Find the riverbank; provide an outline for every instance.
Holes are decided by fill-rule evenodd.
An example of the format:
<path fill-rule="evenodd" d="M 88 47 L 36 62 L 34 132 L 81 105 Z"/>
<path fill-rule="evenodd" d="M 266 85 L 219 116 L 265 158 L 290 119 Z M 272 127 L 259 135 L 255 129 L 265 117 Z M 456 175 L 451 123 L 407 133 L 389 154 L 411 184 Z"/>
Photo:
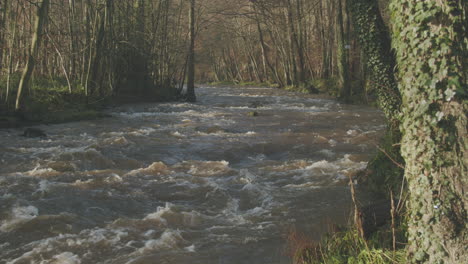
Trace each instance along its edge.
<path fill-rule="evenodd" d="M 91 120 L 108 117 L 104 110 L 125 104 L 163 102 L 174 100 L 174 98 L 154 96 L 156 95 L 148 96 L 122 95 L 99 98 L 87 98 L 81 94 L 73 93 L 66 91 L 36 91 L 33 99 L 27 99 L 21 112 L 16 112 L 11 109 L 15 108 L 10 104 L 7 110 L 5 105 L 0 111 L 0 129 L 18 128 L 43 124 L 55 124 L 80 121 L 85 120 Z"/>
<path fill-rule="evenodd" d="M 290 246 L 296 249 L 293 253 L 293 263 L 298 264 L 311 264 L 334 263 L 338 264 L 342 263 L 361 264 L 365 264 L 369 263 L 376 264 L 402 264 L 407 263 L 406 258 L 405 244 L 397 243 L 393 249 L 392 233 L 387 230 L 381 230 L 370 239 L 366 240 L 361 237 L 357 229 L 350 229 L 341 231 L 334 231 L 325 236 L 320 243 L 301 243 L 301 240 L 294 236 L 290 237 Z M 404 230 L 398 229 L 397 238 L 404 236 Z"/>
<path fill-rule="evenodd" d="M 10 100 L 10 105 L 0 105 L 0 129 L 11 128 L 15 128 L 43 124 L 52 124 L 96 119 L 106 117 L 102 110 L 114 106 L 131 103 L 163 102 L 174 100 L 174 94 L 170 95 L 165 93 L 148 96 L 136 96 L 132 94 L 126 94 L 117 96 L 86 98 L 81 90 L 70 93 L 63 80 L 55 80 L 56 84 L 50 81 L 43 81 L 34 83 L 33 96 L 32 95 L 25 99 L 23 110 L 19 113 L 14 112 L 13 100 Z M 336 83 L 332 80 L 315 80 L 310 84 L 303 86 L 289 86 L 282 88 L 287 91 L 302 94 L 312 94 L 319 99 L 337 99 L 336 92 Z M 224 81 L 205 84 L 203 86 L 212 87 L 234 87 L 238 88 L 259 87 L 270 87 L 277 88 L 277 85 L 271 83 L 241 82 Z M 356 95 L 348 103 L 362 105 L 367 105 L 362 96 Z"/>
<path fill-rule="evenodd" d="M 89 91 L 77 80 L 69 82 L 64 78 L 59 77 L 49 78 L 43 76 L 37 77 L 31 82 L 28 90 L 24 92 L 20 111 L 15 111 L 16 95 L 20 77 L 19 73 L 13 73 L 8 81 L 5 77 L 0 77 L 0 129 L 10 128 L 14 128 L 44 124 L 53 124 L 96 119 L 108 116 L 103 111 L 108 108 L 130 103 L 138 103 L 157 102 L 174 101 L 176 97 L 176 88 L 164 88 L 151 87 L 137 91 L 132 90 L 125 86 L 123 86 L 118 89 L 94 89 L 93 92 Z"/>
<path fill-rule="evenodd" d="M 161 94 L 146 96 L 138 96 L 131 94 L 126 94 L 115 96 L 86 98 L 82 92 L 74 92 L 70 93 L 66 88 L 62 82 L 60 88 L 45 88 L 35 83 L 34 95 L 26 98 L 21 112 L 15 112 L 12 103 L 8 105 L 0 105 L 0 129 L 18 128 L 43 124 L 54 124 L 97 119 L 109 116 L 102 111 L 110 107 L 114 107 L 126 104 L 175 101 L 175 95 Z M 205 85 L 211 87 L 235 87 L 239 88 L 252 87 L 271 87 L 272 85 L 268 83 L 240 83 L 236 84 L 232 82 L 220 82 Z M 288 91 L 304 93 L 304 91 L 289 86 Z M 316 97 L 323 99 L 333 99 L 324 93 L 322 93 Z M 52 86 L 50 82 L 47 83 Z"/>
<path fill-rule="evenodd" d="M 367 105 L 377 107 L 375 92 L 371 87 L 365 88 L 366 84 L 361 81 L 355 81 L 351 83 L 351 93 L 350 97 L 344 99 L 339 97 L 339 87 L 336 78 L 329 78 L 327 79 L 316 79 L 308 81 L 306 84 L 298 86 L 296 85 L 290 85 L 280 88 L 282 89 L 293 92 L 303 94 L 313 94 L 319 98 L 326 99 L 335 99 L 349 104 L 360 105 Z M 278 84 L 267 82 L 251 82 L 221 81 L 215 82 L 207 83 L 208 86 L 215 87 L 266 87 L 279 88 Z"/>
<path fill-rule="evenodd" d="M 72 102 L 67 100 L 62 101 L 60 104 L 53 102 L 46 102 L 39 100 L 36 101 L 30 101 L 31 104 L 24 110 L 20 112 L 9 111 L 9 110 L 0 111 L 0 129 L 17 128 L 42 124 L 53 124 L 71 122 L 83 120 L 91 120 L 109 116 L 102 112 L 104 105 L 89 105 L 84 102 L 76 101 Z"/>

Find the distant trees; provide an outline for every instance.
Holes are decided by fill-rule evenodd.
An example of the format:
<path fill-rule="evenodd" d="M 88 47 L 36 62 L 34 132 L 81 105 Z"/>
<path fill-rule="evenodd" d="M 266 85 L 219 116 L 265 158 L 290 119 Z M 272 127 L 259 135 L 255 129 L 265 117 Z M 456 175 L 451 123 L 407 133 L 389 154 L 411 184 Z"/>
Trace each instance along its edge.
<path fill-rule="evenodd" d="M 190 2 L 186 0 L 123 0 L 119 1 L 105 0 L 44 0 L 38 1 L 16 0 L 0 0 L 0 95 L 1 101 L 0 108 L 19 109 L 28 98 L 34 101 L 35 94 L 51 90 L 81 95 L 90 102 L 113 95 L 149 95 L 155 99 L 174 98 L 177 94 L 179 86 L 185 77 L 185 67 L 189 52 L 189 30 L 187 26 L 189 19 Z M 34 25 L 35 17 L 40 17 L 39 26 Z M 24 69 L 23 76 L 19 76 L 20 69 Z M 49 13 L 45 13 L 49 5 Z"/>
<path fill-rule="evenodd" d="M 224 0 L 198 0 L 191 17 L 192 0 L 124 0 L 120 1 L 102 0 L 49 0 L 51 8 L 43 32 L 43 42 L 37 54 L 37 68 L 32 73 L 31 92 L 38 91 L 35 80 L 55 79 L 65 83 L 63 89 L 73 94 L 83 94 L 86 98 L 97 97 L 102 98 L 117 94 L 133 94 L 138 95 L 149 93 L 155 98 L 172 97 L 182 90 L 183 84 L 199 81 L 271 82 L 283 86 L 309 87 L 312 80 L 327 79 L 338 90 L 332 91 L 344 99 L 362 91 L 356 81 L 365 79 L 363 63 L 350 20 L 348 0 L 255 0 L 228 1 Z M 26 65 L 26 54 L 30 46 L 32 36 L 31 11 L 37 8 L 33 1 L 23 0 L 0 0 L 0 42 L 3 48 L 1 53 L 0 96 L 7 105 L 12 105 L 12 95 L 16 95 L 19 80 L 18 71 Z M 193 16 L 193 27 L 188 26 Z M 196 52 L 199 56 L 191 56 Z"/>
<path fill-rule="evenodd" d="M 217 41 L 218 45 L 211 46 L 211 75 L 204 75 L 206 79 L 215 81 L 232 80 L 236 82 L 271 82 L 283 86 L 291 86 L 305 87 L 310 86 L 312 80 L 324 79 L 333 80 L 339 89 L 334 93 L 344 99 L 348 99 L 351 95 L 361 91 L 352 89 L 352 81 L 365 78 L 359 49 L 353 34 L 353 29 L 350 23 L 350 14 L 348 1 L 340 0 L 325 1 L 321 0 L 258 0 L 254 1 L 242 0 L 232 4 L 226 4 L 214 11 L 224 15 L 215 23 L 206 29 L 203 38 Z M 217 38 L 209 37 L 208 34 L 220 36 Z"/>
<path fill-rule="evenodd" d="M 311 57 L 309 56 L 312 25 L 310 24 L 312 17 L 310 11 L 313 5 L 309 1 L 299 0 L 283 0 L 279 1 L 263 0 L 261 1 L 240 1 L 229 10 L 221 10 L 226 16 L 216 24 L 217 28 L 217 33 L 221 35 L 224 45 L 216 47 L 213 53 L 214 79 L 219 80 L 231 79 L 239 82 L 246 81 L 271 81 L 283 86 L 290 85 L 303 86 L 311 76 Z"/>

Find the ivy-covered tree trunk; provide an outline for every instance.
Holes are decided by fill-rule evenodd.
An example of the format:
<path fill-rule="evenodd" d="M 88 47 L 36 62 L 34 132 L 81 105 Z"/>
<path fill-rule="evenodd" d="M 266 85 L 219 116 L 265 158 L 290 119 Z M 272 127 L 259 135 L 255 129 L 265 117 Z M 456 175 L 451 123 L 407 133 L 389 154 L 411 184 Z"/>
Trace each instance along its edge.
<path fill-rule="evenodd" d="M 466 75 L 468 52 L 468 34 L 466 17 L 467 11 L 466 0 L 425 0 L 392 0 L 392 23 L 394 31 L 394 47 L 397 52 L 400 88 L 403 96 L 402 119 L 401 128 L 403 133 L 402 154 L 406 162 L 405 176 L 408 181 L 410 193 L 409 203 L 408 244 L 409 259 L 414 263 L 466 263 L 468 256 L 468 249 L 467 213 L 468 209 L 467 182 L 468 141 L 467 128 L 467 80 Z"/>
<path fill-rule="evenodd" d="M 399 116 L 401 105 L 401 95 L 395 77 L 395 56 L 391 49 L 391 39 L 389 31 L 385 25 L 379 10 L 378 1 L 374 0 L 347 0 L 351 11 L 351 19 L 353 23 L 355 32 L 362 50 L 365 55 L 365 63 L 368 69 L 370 81 L 373 88 L 376 92 L 379 106 L 386 116 L 389 126 L 385 137 L 382 143 L 382 148 L 385 152 L 381 151 L 368 164 L 366 172 L 368 176 L 362 180 L 370 190 L 381 193 L 387 193 L 390 187 L 395 193 L 400 191 L 400 186 L 403 176 L 403 170 L 394 163 L 403 163 L 400 151 L 399 144 L 401 140 L 401 134 L 399 130 Z"/>
<path fill-rule="evenodd" d="M 401 98 L 394 75 L 395 62 L 394 55 L 391 50 L 391 41 L 390 36 L 381 16 L 378 5 L 378 1 L 374 0 L 349 0 L 350 7 L 352 15 L 352 19 L 360 45 L 366 55 L 366 63 L 369 67 L 371 83 L 377 94 L 379 105 L 389 122 L 394 125 L 398 124 L 398 114 L 400 110 L 401 102 Z"/>

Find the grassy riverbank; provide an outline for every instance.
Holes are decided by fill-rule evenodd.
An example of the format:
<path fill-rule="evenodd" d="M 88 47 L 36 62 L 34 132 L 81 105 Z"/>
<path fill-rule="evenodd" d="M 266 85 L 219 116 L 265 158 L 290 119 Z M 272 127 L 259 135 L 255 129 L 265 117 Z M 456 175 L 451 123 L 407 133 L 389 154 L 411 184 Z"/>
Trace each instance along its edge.
<path fill-rule="evenodd" d="M 293 253 L 293 262 L 299 264 L 316 264 L 320 263 L 335 264 L 340 264 L 344 263 L 353 264 L 385 264 L 406 263 L 406 255 L 403 244 L 397 243 L 393 249 L 393 238 L 391 229 L 387 228 L 379 231 L 375 234 L 370 239 L 366 240 L 361 237 L 356 229 L 350 229 L 343 231 L 336 231 L 327 235 L 320 243 L 316 243 L 310 242 L 306 243 L 296 237 L 291 237 L 289 242 L 291 247 L 295 247 Z M 405 234 L 400 228 L 396 234 L 397 239 Z"/>
<path fill-rule="evenodd" d="M 99 103 L 91 104 L 87 103 L 86 100 L 75 95 L 62 92 L 55 91 L 46 93 L 36 92 L 34 98 L 26 100 L 27 106 L 20 112 L 12 111 L 13 107 L 9 107 L 0 111 L 0 128 L 10 128 L 27 126 L 39 124 L 48 124 L 68 122 L 101 118 L 106 116 L 102 111 L 104 104 Z"/>
<path fill-rule="evenodd" d="M 0 128 L 11 128 L 28 126 L 40 124 L 49 124 L 69 122 L 84 120 L 89 120 L 107 117 L 103 110 L 109 107 L 129 103 L 145 102 L 166 101 L 174 99 L 174 95 L 167 94 L 167 91 L 154 92 L 153 94 L 146 96 L 132 94 L 108 95 L 97 95 L 85 96 L 84 89 L 79 83 L 69 83 L 63 78 L 48 79 L 48 78 L 34 80 L 31 84 L 31 88 L 26 92 L 23 101 L 21 111 L 14 111 L 15 107 L 13 97 L 16 93 L 16 88 L 20 79 L 18 74 L 14 74 L 9 82 L 12 89 L 8 101 L 5 94 L 1 94 L 2 100 L 9 102 L 4 104 L 0 104 Z M 0 82 L 0 90 L 6 90 L 6 80 L 1 79 Z"/>

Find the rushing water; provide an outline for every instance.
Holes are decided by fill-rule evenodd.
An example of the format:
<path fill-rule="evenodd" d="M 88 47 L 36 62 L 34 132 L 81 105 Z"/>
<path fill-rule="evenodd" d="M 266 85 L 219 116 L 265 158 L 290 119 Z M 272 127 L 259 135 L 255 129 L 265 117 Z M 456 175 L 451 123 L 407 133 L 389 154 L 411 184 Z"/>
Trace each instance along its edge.
<path fill-rule="evenodd" d="M 374 151 L 373 143 L 384 130 L 382 113 L 370 108 L 341 105 L 335 101 L 288 93 L 280 90 L 265 88 L 201 88 L 197 90 L 199 100 L 197 104 L 179 103 L 145 104 L 123 106 L 110 111 L 112 117 L 98 120 L 38 127 L 50 135 L 45 139 L 22 138 L 20 130 L 0 130 L 0 263 L 76 264 L 81 263 L 204 263 L 236 264 L 251 263 L 290 263 L 285 245 L 287 233 L 294 229 L 316 239 L 328 221 L 343 222 L 348 215 L 350 200 L 346 177 L 364 167 Z M 248 116 L 249 111 L 258 111 L 259 117 Z"/>

